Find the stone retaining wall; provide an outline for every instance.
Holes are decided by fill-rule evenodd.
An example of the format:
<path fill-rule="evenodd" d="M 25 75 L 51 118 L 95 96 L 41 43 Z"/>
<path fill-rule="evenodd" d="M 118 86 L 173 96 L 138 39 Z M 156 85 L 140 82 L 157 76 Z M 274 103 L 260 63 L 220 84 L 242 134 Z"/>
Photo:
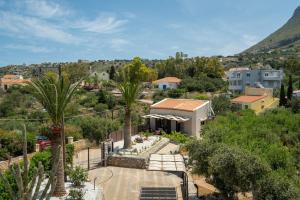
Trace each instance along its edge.
<path fill-rule="evenodd" d="M 107 164 L 110 166 L 114 166 L 130 168 L 145 169 L 146 169 L 146 159 L 144 158 L 132 156 L 125 156 L 113 155 L 108 157 Z"/>
<path fill-rule="evenodd" d="M 11 158 L 10 162 L 9 160 L 4 161 L 0 161 L 0 171 L 4 171 L 8 169 L 10 165 L 18 163 L 22 161 L 23 159 L 23 155 L 21 156 Z M 34 153 L 31 153 L 27 155 L 29 160 L 36 154 L 36 152 L 32 152 Z"/>
<path fill-rule="evenodd" d="M 95 145 L 94 143 L 88 142 L 90 141 L 86 139 L 83 139 L 73 142 L 74 147 L 74 151 L 76 152 L 89 148 L 87 147 L 91 147 Z"/>

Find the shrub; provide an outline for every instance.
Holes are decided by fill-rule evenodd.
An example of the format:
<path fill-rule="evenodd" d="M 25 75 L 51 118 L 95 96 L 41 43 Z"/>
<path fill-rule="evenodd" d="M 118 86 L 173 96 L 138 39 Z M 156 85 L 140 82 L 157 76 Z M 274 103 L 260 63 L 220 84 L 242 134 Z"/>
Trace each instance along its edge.
<path fill-rule="evenodd" d="M 169 134 L 163 133 L 163 137 L 169 138 L 172 141 L 184 144 L 187 143 L 190 139 L 190 137 L 180 132 L 172 131 L 174 132 L 172 132 Z"/>
<path fill-rule="evenodd" d="M 65 133 L 65 137 L 73 137 L 75 141 L 83 138 L 82 133 L 82 131 L 80 127 L 75 125 L 70 124 L 66 124 L 64 128 Z"/>
<path fill-rule="evenodd" d="M 195 99 L 203 100 L 207 100 L 210 98 L 205 94 L 200 94 L 196 96 L 195 95 Z"/>
<path fill-rule="evenodd" d="M 183 89 L 171 89 L 169 90 L 168 91 L 168 97 L 173 98 L 178 98 L 182 96 L 185 92 L 185 90 Z"/>
<path fill-rule="evenodd" d="M 154 102 L 158 102 L 158 101 L 162 100 L 167 97 L 167 96 L 166 92 L 165 92 L 161 90 L 157 91 L 153 94 L 153 100 Z"/>
<path fill-rule="evenodd" d="M 2 148 L 4 148 L 8 151 L 11 156 L 18 156 L 22 155 L 23 151 L 22 141 L 22 137 L 20 133 L 13 131 L 8 131 L 0 130 L 0 142 L 2 146 Z M 33 151 L 35 147 L 36 140 L 35 138 L 35 134 L 31 133 L 30 132 L 27 136 L 27 142 L 28 140 L 27 148 L 28 152 L 33 152 Z"/>
<path fill-rule="evenodd" d="M 34 167 L 38 167 L 38 163 L 41 162 L 43 164 L 44 168 L 45 171 L 49 172 L 51 169 L 52 164 L 51 162 L 52 158 L 51 151 L 49 150 L 44 150 L 46 151 L 39 152 L 34 155 L 31 160 L 31 166 Z"/>
<path fill-rule="evenodd" d="M 88 174 L 86 170 L 78 166 L 77 166 L 72 170 L 71 171 L 69 175 L 70 181 L 75 187 L 79 187 L 83 185 L 87 180 L 88 176 Z"/>
<path fill-rule="evenodd" d="M 66 154 L 66 163 L 71 166 L 73 165 L 74 148 L 74 145 L 72 144 L 66 144 L 66 152 L 65 150 Z"/>
<path fill-rule="evenodd" d="M 67 195 L 66 200 L 84 200 L 85 191 L 84 193 L 82 189 L 71 189 L 69 192 L 68 197 Z"/>
<path fill-rule="evenodd" d="M 95 111 L 101 113 L 107 110 L 108 110 L 108 105 L 103 103 L 98 103 L 100 104 L 97 104 L 94 108 Z"/>
<path fill-rule="evenodd" d="M 52 158 L 52 154 L 50 149 L 47 149 L 47 150 L 40 152 L 38 152 L 32 157 L 31 162 L 32 167 L 38 167 L 38 163 L 40 162 L 43 164 L 45 171 L 49 172 L 51 170 L 52 164 L 51 162 Z M 74 145 L 70 144 L 66 144 L 66 163 L 68 166 L 72 166 L 73 162 L 74 150 Z"/>
<path fill-rule="evenodd" d="M 84 139 L 85 138 L 87 138 L 92 141 L 96 141 L 98 143 L 106 138 L 108 134 L 119 129 L 120 125 L 117 121 L 109 119 L 97 117 L 85 117 L 83 118 L 79 118 L 74 121 L 74 122 L 80 126 L 83 132 Z"/>

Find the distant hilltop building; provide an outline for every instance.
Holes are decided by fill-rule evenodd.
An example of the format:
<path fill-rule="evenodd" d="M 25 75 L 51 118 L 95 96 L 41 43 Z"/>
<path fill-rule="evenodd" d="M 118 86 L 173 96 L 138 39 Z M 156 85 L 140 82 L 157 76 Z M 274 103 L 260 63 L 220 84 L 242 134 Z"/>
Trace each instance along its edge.
<path fill-rule="evenodd" d="M 0 88 L 1 88 L 5 90 L 6 90 L 10 87 L 14 85 L 19 85 L 23 86 L 27 84 L 30 79 L 24 79 L 22 75 L 8 74 L 6 75 L 4 75 L 0 80 Z"/>
<path fill-rule="evenodd" d="M 245 91 L 246 86 L 250 87 L 265 88 L 280 88 L 282 79 L 284 75 L 283 70 L 279 70 L 273 69 L 270 67 L 260 68 L 256 69 L 252 69 L 245 67 L 241 68 L 232 68 L 228 71 L 226 73 L 229 84 L 229 90 L 232 92 L 236 92 L 241 93 Z"/>

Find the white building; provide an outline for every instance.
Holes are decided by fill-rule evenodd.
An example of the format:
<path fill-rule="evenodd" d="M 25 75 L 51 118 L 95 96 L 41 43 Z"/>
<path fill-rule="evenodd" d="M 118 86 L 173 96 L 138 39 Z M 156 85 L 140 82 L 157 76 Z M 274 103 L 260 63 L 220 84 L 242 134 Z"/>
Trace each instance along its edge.
<path fill-rule="evenodd" d="M 30 80 L 31 79 L 24 79 L 22 75 L 8 74 L 6 75 L 4 75 L 0 80 L 0 88 L 5 89 L 3 90 L 7 90 L 10 87 L 14 85 L 19 85 L 23 86 L 27 84 Z"/>
<path fill-rule="evenodd" d="M 171 89 L 176 89 L 180 83 L 181 81 L 181 79 L 179 79 L 176 77 L 164 77 L 166 78 L 159 79 L 155 81 L 151 82 L 154 84 L 152 85 L 157 85 L 160 90 Z"/>
<path fill-rule="evenodd" d="M 194 137 L 199 138 L 200 136 L 201 128 L 205 121 L 213 117 L 214 113 L 211 107 L 211 102 L 207 100 L 182 99 L 181 99 L 170 99 L 168 98 L 154 104 L 150 108 L 150 114 L 142 117 L 150 119 L 150 128 L 153 130 L 163 130 L 168 133 L 175 131 L 182 132 Z"/>
<path fill-rule="evenodd" d="M 300 90 L 295 90 L 297 91 L 293 91 L 293 96 L 296 97 L 300 98 Z"/>

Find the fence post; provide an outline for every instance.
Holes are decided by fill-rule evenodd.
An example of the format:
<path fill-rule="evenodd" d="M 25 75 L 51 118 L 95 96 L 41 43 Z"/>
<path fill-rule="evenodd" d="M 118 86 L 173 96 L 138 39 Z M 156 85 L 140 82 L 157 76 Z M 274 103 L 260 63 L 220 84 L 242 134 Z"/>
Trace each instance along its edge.
<path fill-rule="evenodd" d="M 90 170 L 90 156 L 89 151 L 90 153 L 90 148 L 88 146 L 88 170 Z"/>

